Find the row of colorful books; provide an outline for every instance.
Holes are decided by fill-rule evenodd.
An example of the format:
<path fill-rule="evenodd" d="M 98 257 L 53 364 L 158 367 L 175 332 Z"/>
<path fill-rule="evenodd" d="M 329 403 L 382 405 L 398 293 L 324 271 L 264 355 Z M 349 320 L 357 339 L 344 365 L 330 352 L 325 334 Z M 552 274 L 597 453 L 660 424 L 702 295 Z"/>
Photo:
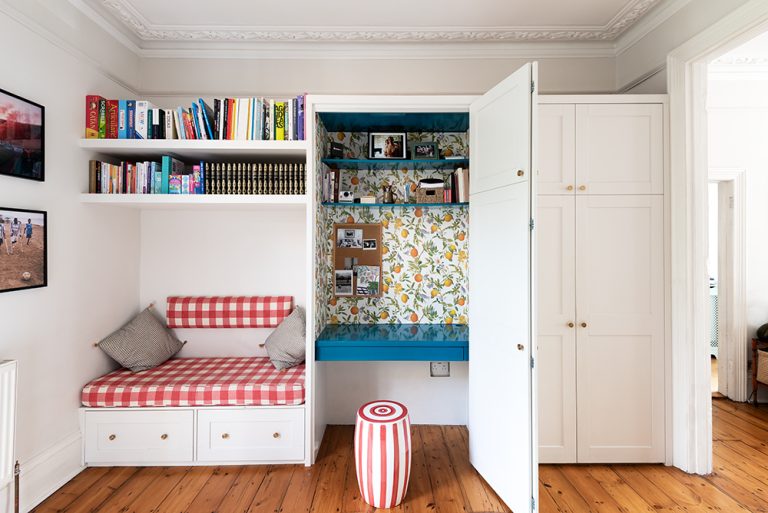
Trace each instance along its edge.
<path fill-rule="evenodd" d="M 275 99 L 259 97 L 213 99 L 212 105 L 201 99 L 192 103 L 190 109 L 180 106 L 174 109 L 159 108 L 144 100 L 109 100 L 97 95 L 86 95 L 85 137 L 89 139 L 188 139 L 213 140 L 305 140 L 305 95 L 284 99 Z"/>
<path fill-rule="evenodd" d="M 160 162 L 149 161 L 112 163 L 95 160 L 89 162 L 89 192 L 101 194 L 213 194 L 300 195 L 306 193 L 306 172 L 304 163 L 260 162 L 201 162 L 188 165 L 170 156 L 163 156 Z"/>

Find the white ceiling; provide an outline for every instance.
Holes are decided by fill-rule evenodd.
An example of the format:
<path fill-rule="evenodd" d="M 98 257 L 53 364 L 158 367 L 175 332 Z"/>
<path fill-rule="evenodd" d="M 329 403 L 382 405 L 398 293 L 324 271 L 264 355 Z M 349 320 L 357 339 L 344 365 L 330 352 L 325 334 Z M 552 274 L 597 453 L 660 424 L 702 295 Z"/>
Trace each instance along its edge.
<path fill-rule="evenodd" d="M 157 42 L 235 43 L 316 41 L 333 42 L 424 42 L 613 41 L 662 0 L 296 0 L 68 0 L 75 6 L 121 32 L 140 48 L 158 48 Z"/>

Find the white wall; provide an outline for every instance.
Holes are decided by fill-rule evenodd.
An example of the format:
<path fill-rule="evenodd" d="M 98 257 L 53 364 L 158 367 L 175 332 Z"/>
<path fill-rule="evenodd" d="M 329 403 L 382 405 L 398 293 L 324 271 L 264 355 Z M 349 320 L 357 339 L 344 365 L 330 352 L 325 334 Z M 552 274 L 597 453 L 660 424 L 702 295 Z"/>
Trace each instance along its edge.
<path fill-rule="evenodd" d="M 278 214 L 256 210 L 198 210 L 194 211 L 162 210 L 144 211 L 141 215 L 141 258 L 140 299 L 142 308 L 155 301 L 158 314 L 164 317 L 167 296 L 175 295 L 292 295 L 296 304 L 306 306 L 306 269 L 305 210 L 291 209 Z M 177 329 L 177 337 L 188 342 L 178 356 L 259 356 L 267 354 L 259 345 L 273 329 Z"/>
<path fill-rule="evenodd" d="M 642 78 L 665 67 L 667 54 L 703 30 L 720 20 L 726 15 L 744 4 L 748 0 L 670 0 L 665 3 L 673 7 L 674 14 L 650 31 L 645 30 L 645 25 L 642 21 L 625 33 L 617 43 L 616 72 L 615 89 L 622 91 Z M 666 72 L 660 76 L 657 75 L 650 79 L 650 83 L 627 91 L 635 93 L 666 93 Z M 653 10 L 649 15 L 649 20 L 654 14 Z M 683 6 L 678 9 L 674 5 Z"/>
<path fill-rule="evenodd" d="M 141 64 L 141 89 L 148 96 L 177 96 L 225 94 L 230 95 L 286 95 L 307 92 L 315 94 L 477 94 L 485 92 L 526 62 L 538 59 L 540 67 L 540 93 L 582 93 L 614 91 L 614 61 L 613 57 L 599 58 L 539 58 L 533 53 L 530 57 L 514 59 L 454 59 L 371 60 L 189 59 L 144 59 Z"/>
<path fill-rule="evenodd" d="M 765 236 L 765 226 L 768 215 L 768 149 L 765 136 L 768 132 L 768 73 L 752 76 L 745 74 L 728 76 L 722 73 L 710 75 L 708 105 L 709 127 L 709 168 L 733 168 L 745 170 L 746 188 L 746 231 L 747 333 L 750 338 L 754 335 L 756 328 L 768 321 L 768 267 L 765 263 L 768 252 L 768 240 Z M 749 346 L 750 341 L 745 339 L 744 344 Z"/>
<path fill-rule="evenodd" d="M 138 296 L 138 217 L 135 212 L 83 206 L 78 201 L 79 193 L 87 190 L 88 154 L 77 147 L 77 140 L 83 134 L 84 96 L 91 92 L 117 97 L 128 93 L 89 66 L 7 16 L 0 16 L 0 43 L 5 49 L 0 87 L 45 105 L 46 181 L 42 183 L 0 176 L 0 206 L 48 210 L 48 288 L 0 294 L 0 359 L 18 359 L 19 379 L 17 455 L 22 467 L 22 504 L 24 511 L 79 471 L 80 449 L 78 410 L 80 390 L 86 382 L 111 368 L 111 362 L 91 344 L 118 327 L 135 313 Z M 6 506 L 0 496 L 0 511 L 7 511 Z"/>
<path fill-rule="evenodd" d="M 367 402 L 380 399 L 389 399 L 401 402 L 408 408 L 411 422 L 415 424 L 467 425 L 468 391 L 468 364 L 464 362 L 451 362 L 451 377 L 430 378 L 429 362 L 325 362 L 318 365 L 323 365 L 326 382 L 326 416 L 328 424 L 354 424 L 357 409 Z"/>

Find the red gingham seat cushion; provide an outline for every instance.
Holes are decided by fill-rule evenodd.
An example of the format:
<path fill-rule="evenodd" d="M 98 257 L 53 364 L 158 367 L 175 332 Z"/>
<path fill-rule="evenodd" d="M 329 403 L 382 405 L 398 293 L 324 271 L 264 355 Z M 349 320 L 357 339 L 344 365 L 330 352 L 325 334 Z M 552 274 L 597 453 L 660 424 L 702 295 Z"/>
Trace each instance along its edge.
<path fill-rule="evenodd" d="M 168 328 L 264 328 L 277 327 L 293 310 L 293 296 L 229 296 L 191 297 L 169 296 L 167 300 L 166 316 Z"/>
<path fill-rule="evenodd" d="M 304 403 L 305 395 L 304 381 L 305 369 L 304 364 L 282 371 L 276 370 L 268 358 L 238 358 L 187 358 L 171 359 L 157 367 L 140 373 L 133 373 L 126 369 L 117 370 L 94 380 L 85 386 L 82 392 L 82 405 L 89 407 L 128 407 L 203 406 L 298 405 Z"/>

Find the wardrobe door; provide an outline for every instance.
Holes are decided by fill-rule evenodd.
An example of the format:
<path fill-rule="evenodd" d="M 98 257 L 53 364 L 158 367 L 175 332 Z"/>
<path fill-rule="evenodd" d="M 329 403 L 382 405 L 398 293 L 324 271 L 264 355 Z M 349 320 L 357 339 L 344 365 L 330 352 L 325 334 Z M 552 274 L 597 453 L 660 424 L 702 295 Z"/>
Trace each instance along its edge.
<path fill-rule="evenodd" d="M 539 458 L 541 463 L 575 463 L 577 455 L 576 446 L 576 363 L 575 294 L 575 196 L 539 196 L 536 213 L 537 249 L 536 263 L 537 289 L 537 353 L 539 410 L 538 414 Z"/>
<path fill-rule="evenodd" d="M 583 463 L 608 462 L 662 462 L 664 458 L 664 380 L 663 207 L 662 196 L 576 196 L 577 395 L 578 462 Z"/>
<path fill-rule="evenodd" d="M 575 104 L 541 104 L 539 108 L 539 140 L 543 149 L 539 154 L 539 163 L 537 177 L 538 194 L 574 194 L 575 186 Z"/>
<path fill-rule="evenodd" d="M 662 104 L 586 104 L 576 106 L 576 194 L 663 194 L 663 144 L 664 133 Z"/>

